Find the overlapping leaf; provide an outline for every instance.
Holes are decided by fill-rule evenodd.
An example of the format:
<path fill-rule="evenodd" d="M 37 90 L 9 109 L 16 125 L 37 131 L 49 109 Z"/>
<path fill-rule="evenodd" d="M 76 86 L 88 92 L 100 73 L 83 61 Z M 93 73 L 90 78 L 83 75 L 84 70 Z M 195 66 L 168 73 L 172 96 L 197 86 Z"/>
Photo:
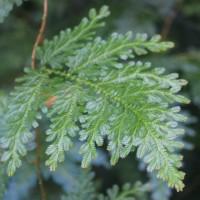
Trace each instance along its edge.
<path fill-rule="evenodd" d="M 38 72 L 37 70 L 33 71 L 34 70 L 28 70 L 28 75 L 25 76 L 17 80 L 23 85 L 16 87 L 15 91 L 11 93 L 11 97 L 9 101 L 9 109 L 7 117 L 8 117 L 8 134 L 0 140 L 3 148 L 8 149 L 4 153 L 1 160 L 4 161 L 9 161 L 8 166 L 8 174 L 11 175 L 15 172 L 16 168 L 21 166 L 21 156 L 26 156 L 27 152 L 25 144 L 30 141 L 33 135 L 30 129 L 32 126 L 36 128 L 38 126 L 38 122 L 36 120 L 41 118 L 41 116 L 38 112 L 38 108 L 42 105 L 44 99 L 43 88 L 45 82 L 47 78 L 47 76 Z"/>
<path fill-rule="evenodd" d="M 91 9 L 89 13 L 89 19 L 85 17 L 86 18 L 83 18 L 80 24 L 72 30 L 70 29 L 65 30 L 67 31 L 61 31 L 59 35 L 54 37 L 52 41 L 45 41 L 43 46 L 42 48 L 38 48 L 37 52 L 38 58 L 41 62 L 41 66 L 42 65 L 50 64 L 53 68 L 58 68 L 62 67 L 61 63 L 62 64 L 65 62 L 69 55 L 71 55 L 75 54 L 75 50 L 78 48 L 82 47 L 85 41 L 87 41 L 92 40 L 92 39 L 95 34 L 96 29 L 103 26 L 104 24 L 101 20 L 109 15 L 108 7 L 107 6 L 103 6 L 100 10 L 98 14 L 95 9 Z"/>
<path fill-rule="evenodd" d="M 176 188 L 179 192 L 184 187 L 183 183 L 184 173 L 178 170 L 181 165 L 182 156 L 176 154 L 176 150 L 182 148 L 183 144 L 179 140 L 179 136 L 185 132 L 178 127 L 178 123 L 187 120 L 179 113 L 180 108 L 174 104 L 181 103 L 189 103 L 188 99 L 177 93 L 187 82 L 178 78 L 177 74 L 165 75 L 163 68 L 151 68 L 150 63 L 135 62 L 129 61 L 136 55 L 142 55 L 151 52 L 161 52 L 173 47 L 173 43 L 167 42 L 160 42 L 160 36 L 155 36 L 147 40 L 146 34 L 138 34 L 134 40 L 130 32 L 124 35 L 114 33 L 106 40 L 98 38 L 82 47 L 79 42 L 90 40 L 94 33 L 94 28 L 101 25 L 98 20 L 108 15 L 107 7 L 103 7 L 98 16 L 93 9 L 90 13 L 90 21 L 84 19 L 76 29 L 63 32 L 51 42 L 46 42 L 42 49 L 38 50 L 42 68 L 41 69 L 42 74 L 49 74 L 51 78 L 47 82 L 57 91 L 50 94 L 57 97 L 48 115 L 52 123 L 47 133 L 47 141 L 51 143 L 46 152 L 50 156 L 46 163 L 54 171 L 58 162 L 64 161 L 64 151 L 68 151 L 73 143 L 71 139 L 78 132 L 83 144 L 80 151 L 83 155 L 82 166 L 86 168 L 97 155 L 96 146 L 102 146 L 106 137 L 108 142 L 107 149 L 111 155 L 111 164 L 114 165 L 120 158 L 124 158 L 132 151 L 137 150 L 137 156 L 143 159 L 147 166 L 148 171 L 155 171 L 157 177 L 167 181 L 169 186 Z M 9 147 L 9 151 L 4 154 L 3 160 L 10 160 L 9 169 L 11 174 L 21 163 L 18 155 L 26 155 L 26 150 L 24 144 L 28 141 L 31 134 L 28 129 L 32 124 L 36 125 L 35 118 L 36 110 L 41 102 L 41 88 L 47 76 L 38 74 L 35 76 L 26 78 L 25 84 L 14 93 L 9 115 L 14 114 L 14 118 L 10 122 L 10 135 L 3 140 L 5 148 Z M 55 76 L 62 77 L 55 85 Z M 55 69 L 48 69 L 49 65 Z"/>
<path fill-rule="evenodd" d="M 83 98 L 84 96 L 79 87 L 75 85 L 69 83 L 65 83 L 67 84 L 60 85 L 58 89 L 60 89 L 54 95 L 59 97 L 55 101 L 49 113 L 48 112 L 48 117 L 50 118 L 52 123 L 49 130 L 47 132 L 48 137 L 47 138 L 48 142 L 54 141 L 48 148 L 46 152 L 51 157 L 47 160 L 46 164 L 50 166 L 51 170 L 55 170 L 58 162 L 62 162 L 65 156 L 64 152 L 70 149 L 72 145 L 72 141 L 71 141 L 70 137 L 74 137 L 79 130 L 77 123 L 78 118 L 81 114 L 82 105 L 84 100 Z"/>

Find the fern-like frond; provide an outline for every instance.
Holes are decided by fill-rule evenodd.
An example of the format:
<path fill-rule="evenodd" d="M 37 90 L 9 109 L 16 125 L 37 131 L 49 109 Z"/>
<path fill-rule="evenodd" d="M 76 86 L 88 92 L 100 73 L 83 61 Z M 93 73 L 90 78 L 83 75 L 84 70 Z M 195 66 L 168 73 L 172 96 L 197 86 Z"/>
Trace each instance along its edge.
<path fill-rule="evenodd" d="M 80 24 L 72 30 L 70 29 L 65 30 L 67 31 L 63 31 L 62 30 L 58 37 L 56 35 L 52 41 L 45 41 L 43 46 L 41 47 L 43 48 L 38 48 L 37 51 L 38 59 L 40 59 L 41 63 L 41 65 L 45 65 L 49 64 L 50 65 L 54 68 L 61 67 L 61 64 L 65 63 L 69 55 L 73 55 L 75 52 L 75 50 L 83 46 L 83 42 L 91 40 L 95 34 L 96 29 L 103 26 L 104 24 L 101 20 L 109 15 L 108 7 L 107 6 L 103 6 L 100 10 L 98 14 L 95 9 L 91 9 L 89 13 L 89 18 L 83 18 Z"/>
<path fill-rule="evenodd" d="M 0 120 L 1 118 L 0 123 L 0 137 L 1 137 L 6 134 L 7 130 L 7 121 L 6 114 L 8 111 L 8 96 L 2 92 L 0 90 Z M 0 144 L 0 149 L 1 147 L 1 142 Z"/>
<path fill-rule="evenodd" d="M 82 124 L 83 129 L 79 132 L 81 141 L 87 141 L 82 145 L 80 149 L 80 153 L 84 155 L 82 161 L 82 167 L 87 167 L 88 165 L 92 160 L 97 158 L 97 154 L 96 145 L 98 146 L 102 146 L 103 144 L 104 139 L 103 138 L 107 131 L 109 127 L 108 126 L 107 120 L 109 116 L 105 116 L 111 112 L 109 105 L 107 107 L 108 103 L 104 103 L 108 100 L 105 99 L 99 98 L 97 100 L 93 100 L 88 102 L 86 106 L 85 114 L 80 117 L 79 120 Z"/>
<path fill-rule="evenodd" d="M 7 118 L 5 116 L 7 112 L 8 108 L 7 110 L 8 99 L 6 95 L 2 92 L 0 92 L 0 124 L 0 137 L 1 137 L 6 134 L 7 130 Z M 4 198 L 3 197 L 7 188 L 8 178 L 6 174 L 6 165 L 0 161 L 0 181 L 1 179 L 0 186 L 0 198 Z M 1 158 L 4 151 L 0 142 L 0 158 Z"/>
<path fill-rule="evenodd" d="M 176 102 L 185 103 L 189 102 L 187 98 L 176 94 L 180 88 L 188 82 L 177 79 L 177 74 L 164 75 L 162 69 L 151 70 L 149 63 L 143 64 L 141 62 L 137 63 L 130 62 L 119 68 L 108 67 L 103 77 L 98 77 L 93 81 L 88 80 L 90 74 L 83 76 L 66 74 L 52 70 L 45 69 L 45 72 L 54 73 L 72 81 L 84 90 L 88 95 L 93 97 L 87 99 L 86 109 L 83 116 L 78 119 L 82 125 L 83 130 L 80 131 L 80 138 L 84 143 L 81 148 L 83 155 L 82 166 L 85 167 L 89 165 L 92 158 L 97 158 L 96 145 L 100 147 L 103 143 L 103 139 L 107 134 L 108 142 L 108 150 L 112 152 L 111 160 L 111 164 L 115 164 L 120 157 L 124 158 L 133 150 L 138 146 L 137 156 L 144 159 L 147 164 L 147 171 L 157 171 L 157 176 L 162 179 L 168 182 L 169 186 L 180 190 L 184 187 L 182 181 L 185 174 L 177 170 L 181 165 L 181 156 L 174 154 L 175 149 L 183 147 L 183 144 L 176 139 L 183 133 L 182 129 L 177 128 L 177 122 L 186 121 L 185 117 L 178 113 L 181 109 L 178 107 L 169 107 Z"/>
<path fill-rule="evenodd" d="M 137 200 L 142 200 L 146 199 L 145 197 L 145 193 L 150 189 L 148 184 L 142 184 L 141 182 L 137 182 L 133 185 L 128 184 L 123 185 L 121 192 L 119 188 L 117 185 L 115 185 L 110 189 L 107 190 L 107 196 L 101 195 L 99 195 L 98 200 Z"/>
<path fill-rule="evenodd" d="M 82 166 L 86 168 L 97 155 L 96 147 L 101 146 L 107 137 L 107 149 L 111 155 L 111 165 L 116 164 L 119 159 L 125 157 L 137 148 L 137 156 L 143 159 L 149 172 L 155 171 L 157 177 L 167 181 L 170 187 L 175 187 L 179 192 L 184 186 L 183 181 L 184 173 L 178 170 L 181 165 L 182 156 L 176 154 L 176 150 L 183 146 L 178 137 L 185 132 L 178 127 L 178 123 L 187 120 L 184 116 L 179 114 L 180 108 L 174 104 L 181 103 L 189 103 L 188 99 L 177 93 L 187 82 L 178 78 L 177 74 L 165 75 L 162 68 L 153 69 L 149 63 L 136 62 L 128 62 L 136 55 L 141 55 L 149 52 L 161 52 L 173 47 L 173 43 L 167 42 L 160 42 L 160 36 L 154 36 L 148 40 L 146 34 L 140 34 L 133 40 L 130 32 L 124 35 L 114 33 L 106 40 L 97 38 L 83 47 L 83 42 L 90 40 L 94 34 L 94 30 L 102 24 L 99 20 L 108 15 L 107 7 L 102 7 L 98 15 L 94 9 L 89 12 L 90 20 L 85 19 L 73 30 L 67 30 L 50 42 L 46 42 L 42 48 L 37 50 L 41 63 L 41 73 L 31 71 L 22 81 L 22 85 L 12 95 L 9 114 L 9 134 L 2 140 L 5 148 L 9 148 L 2 157 L 3 161 L 9 160 L 8 170 L 10 175 L 21 165 L 20 156 L 26 155 L 25 145 L 30 139 L 32 135 L 30 131 L 31 126 L 36 126 L 37 110 L 44 99 L 42 94 L 48 76 L 48 88 L 52 86 L 50 94 L 57 98 L 50 109 L 48 115 L 52 123 L 47 133 L 47 141 L 52 142 L 46 152 L 50 157 L 46 163 L 54 171 L 58 162 L 64 161 L 64 151 L 68 151 L 74 141 L 70 139 L 78 133 L 83 144 L 79 150 L 83 155 Z M 56 82 L 54 77 L 63 77 Z M 57 69 L 48 69 L 49 66 Z"/>
<path fill-rule="evenodd" d="M 73 186 L 66 196 L 62 196 L 61 200 L 86 200 L 84 199 L 91 200 L 97 200 L 95 199 L 102 200 L 136 200 L 134 199 L 141 200 L 145 200 L 147 196 L 146 194 L 149 190 L 150 189 L 149 184 L 143 184 L 139 181 L 132 185 L 128 183 L 123 185 L 124 186 L 120 189 L 117 185 L 115 185 L 111 188 L 107 190 L 107 195 L 99 194 L 96 191 L 95 185 L 93 181 L 94 174 L 93 173 L 89 173 L 89 170 L 81 170 L 81 174 L 80 174 L 76 177 L 74 177 L 73 182 Z"/>
<path fill-rule="evenodd" d="M 32 137 L 32 133 L 30 129 L 32 126 L 37 128 L 38 124 L 36 120 L 41 118 L 41 116 L 38 112 L 38 108 L 40 107 L 43 102 L 44 98 L 43 93 L 44 84 L 47 78 L 46 74 L 42 74 L 36 70 L 27 70 L 27 75 L 22 78 L 16 80 L 23 85 L 16 87 L 15 91 L 11 93 L 11 97 L 9 101 L 9 109 L 7 117 L 8 117 L 8 134 L 0 140 L 3 148 L 8 149 L 4 153 L 1 160 L 4 161 L 9 161 L 8 166 L 8 174 L 11 176 L 15 172 L 16 168 L 21 166 L 21 156 L 25 156 L 27 152 L 25 145 L 28 141 L 30 141 Z"/>
<path fill-rule="evenodd" d="M 159 42 L 160 36 L 155 36 L 148 40 L 146 34 L 138 34 L 133 42 L 131 39 L 132 35 L 131 31 L 124 35 L 113 33 L 106 41 L 99 38 L 95 38 L 94 42 L 90 43 L 83 48 L 78 51 L 77 52 L 76 56 L 71 56 L 66 64 L 70 68 L 69 72 L 72 73 L 79 72 L 79 76 L 90 76 L 93 71 L 95 70 L 99 77 L 99 73 L 102 72 L 102 67 L 109 67 L 107 66 L 118 68 L 122 67 L 121 61 L 129 58 L 133 58 L 133 52 L 138 55 L 146 54 L 149 51 L 153 52 L 157 52 L 164 51 L 172 47 L 173 47 L 173 43 L 169 42 Z M 100 72 L 96 70 L 101 70 Z"/>
<path fill-rule="evenodd" d="M 0 0 L 0 23 L 2 23 L 4 19 L 9 13 L 13 8 L 14 5 L 17 5 L 18 6 L 22 4 L 23 0 Z"/>
<path fill-rule="evenodd" d="M 89 170 L 82 170 L 78 177 L 74 177 L 73 182 L 73 188 L 69 192 L 67 196 L 64 196 L 60 199 L 63 200 L 85 200 L 83 199 L 91 200 L 95 200 L 96 198 L 96 196 L 94 184 L 92 181 L 94 176 L 94 174 L 90 172 L 89 174 Z"/>
<path fill-rule="evenodd" d="M 68 82 L 65 84 L 59 85 L 58 91 L 54 95 L 59 97 L 54 101 L 53 105 L 48 114 L 48 116 L 51 120 L 52 123 L 49 130 L 47 130 L 47 136 L 48 134 L 47 141 L 49 142 L 53 142 L 48 148 L 46 152 L 51 157 L 45 162 L 54 172 L 58 162 L 62 162 L 65 157 L 65 151 L 69 150 L 72 144 L 70 137 L 74 137 L 79 130 L 77 123 L 78 118 L 81 114 L 81 111 L 84 100 L 83 98 L 84 96 L 81 90 L 81 88 Z"/>

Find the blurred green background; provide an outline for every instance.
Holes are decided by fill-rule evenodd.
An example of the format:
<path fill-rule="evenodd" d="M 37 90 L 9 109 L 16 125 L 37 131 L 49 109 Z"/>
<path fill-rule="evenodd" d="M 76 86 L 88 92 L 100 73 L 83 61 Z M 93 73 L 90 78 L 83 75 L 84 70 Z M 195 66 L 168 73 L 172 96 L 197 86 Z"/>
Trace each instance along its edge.
<path fill-rule="evenodd" d="M 169 52 L 160 55 L 152 54 L 138 58 L 141 60 L 146 60 L 151 61 L 153 66 L 158 67 L 165 67 L 168 72 L 178 72 L 181 78 L 188 80 L 188 85 L 183 89 L 182 93 L 191 99 L 191 103 L 183 108 L 183 112 L 188 116 L 188 121 L 185 127 L 186 131 L 185 142 L 185 148 L 182 153 L 184 157 L 183 171 L 186 172 L 185 184 L 186 186 L 183 192 L 179 193 L 167 189 L 166 186 L 157 182 L 142 169 L 143 167 L 133 154 L 126 159 L 122 160 L 112 169 L 107 166 L 106 157 L 102 151 L 102 160 L 97 161 L 93 168 L 96 174 L 95 179 L 95 183 L 99 191 L 103 192 L 114 184 L 122 184 L 128 182 L 134 183 L 138 180 L 145 182 L 149 181 L 154 185 L 152 191 L 144 198 L 156 200 L 200 200 L 200 126 L 199 122 L 200 116 L 200 0 L 93 0 L 49 0 L 49 8 L 47 22 L 44 39 L 50 39 L 61 30 L 74 26 L 79 23 L 82 17 L 86 16 L 91 7 L 98 9 L 103 5 L 108 5 L 112 13 L 106 21 L 107 26 L 101 31 L 98 34 L 104 37 L 113 32 L 117 32 L 124 33 L 130 30 L 133 34 L 140 33 L 146 33 L 150 36 L 157 34 L 161 34 L 164 40 L 174 41 L 176 47 Z M 14 86 L 14 79 L 23 74 L 23 68 L 30 65 L 32 48 L 40 26 L 43 8 L 43 0 L 30 0 L 25 2 L 19 7 L 15 6 L 13 10 L 0 26 L 0 90 L 8 93 Z M 35 173 L 29 173 L 35 170 L 34 166 L 28 165 L 23 167 L 17 176 L 13 177 L 5 187 L 8 188 L 6 196 L 2 199 L 16 200 L 27 199 L 39 199 L 39 189 L 37 185 L 36 177 Z M 58 196 L 63 192 L 65 187 L 70 187 L 71 182 L 65 183 L 62 178 L 67 169 L 69 173 L 79 174 L 76 170 L 72 170 L 74 165 L 70 168 L 70 164 L 67 162 L 61 166 L 59 173 L 52 175 L 44 172 L 45 183 L 49 197 L 46 199 L 59 199 Z M 77 162 L 77 160 L 72 158 L 73 162 Z M 27 176 L 21 176 L 25 172 Z M 68 175 L 67 180 L 71 180 Z"/>

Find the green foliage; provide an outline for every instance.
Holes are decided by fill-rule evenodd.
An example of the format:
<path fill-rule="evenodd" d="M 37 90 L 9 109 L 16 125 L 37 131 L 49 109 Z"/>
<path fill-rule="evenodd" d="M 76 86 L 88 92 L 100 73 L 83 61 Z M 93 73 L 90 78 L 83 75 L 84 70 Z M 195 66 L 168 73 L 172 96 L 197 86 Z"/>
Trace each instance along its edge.
<path fill-rule="evenodd" d="M 117 185 L 115 185 L 110 189 L 108 189 L 107 194 L 107 196 L 100 195 L 98 199 L 101 200 L 137 200 L 144 200 L 145 198 L 145 191 L 146 193 L 149 189 L 149 185 L 147 184 L 144 185 L 140 182 L 136 182 L 133 186 L 129 184 L 125 184 L 122 188 L 121 192 L 119 188 Z"/>
<path fill-rule="evenodd" d="M 50 158 L 45 162 L 51 170 L 55 170 L 58 162 L 62 162 L 65 157 L 64 152 L 69 150 L 73 143 L 72 137 L 78 137 L 83 142 L 79 152 L 83 154 L 82 167 L 88 167 L 92 160 L 97 158 L 97 146 L 102 146 L 104 142 L 108 140 L 107 149 L 111 154 L 111 165 L 115 165 L 120 158 L 124 158 L 131 152 L 137 149 L 137 157 L 142 158 L 147 165 L 147 170 L 156 172 L 158 178 L 168 182 L 169 186 L 181 191 L 184 186 L 183 181 L 184 173 L 178 170 L 181 165 L 182 156 L 177 154 L 176 150 L 182 148 L 183 144 L 178 139 L 185 132 L 178 127 L 178 123 L 187 120 L 184 116 L 179 114 L 180 108 L 174 104 L 181 103 L 189 103 L 188 99 L 177 93 L 187 82 L 178 78 L 178 74 L 164 74 L 164 68 L 153 68 L 149 62 L 144 63 L 131 61 L 135 55 L 143 55 L 149 52 L 159 53 L 173 47 L 173 42 L 160 42 L 160 35 L 148 39 L 146 34 L 137 34 L 134 40 L 131 33 L 123 34 L 114 33 L 106 40 L 98 37 L 92 40 L 95 29 L 102 25 L 101 19 L 109 14 L 106 5 L 100 9 L 99 15 L 94 9 L 89 12 L 89 20 L 85 18 L 75 29 L 62 32 L 51 41 L 46 41 L 42 47 L 38 49 L 38 58 L 40 62 L 37 70 L 29 70 L 26 76 L 18 80 L 21 84 L 11 95 L 8 115 L 8 134 L 1 140 L 3 146 L 6 150 L 2 157 L 2 161 L 8 161 L 8 174 L 11 175 L 15 172 L 16 168 L 21 166 L 21 158 L 27 154 L 26 143 L 30 142 L 32 138 L 31 126 L 35 128 L 39 125 L 36 120 L 41 118 L 39 109 L 43 104 L 48 95 L 57 97 L 48 111 L 47 115 L 52 123 L 47 131 L 46 142 L 51 142 L 46 151 Z M 122 198 L 118 193 L 118 189 L 114 188 L 108 198 Z M 124 188 L 128 191 L 132 191 L 129 186 Z M 126 196 L 126 192 L 121 195 Z"/>
<path fill-rule="evenodd" d="M 5 116 L 8 110 L 7 105 L 8 98 L 7 95 L 2 92 L 0 92 L 0 120 L 1 118 L 0 123 L 0 135 L 1 137 L 6 134 L 7 130 L 7 118 Z"/>
<path fill-rule="evenodd" d="M 6 118 L 4 117 L 7 111 L 7 96 L 5 94 L 1 93 L 0 94 L 0 125 L 0 135 L 2 138 L 2 135 L 6 134 L 7 128 L 5 125 L 7 122 L 6 123 Z M 0 198 L 2 198 L 7 188 L 8 178 L 6 174 L 6 167 L 5 163 L 0 162 L 0 180 L 4 180 L 0 182 Z M 3 152 L 3 150 L 1 146 L 0 147 L 0 157 L 2 156 Z"/>
<path fill-rule="evenodd" d="M 87 169 L 87 171 L 83 170 L 82 172 L 78 177 L 74 178 L 74 186 L 70 192 L 68 192 L 68 194 L 65 198 L 64 196 L 60 199 L 63 200 L 73 200 L 86 199 L 91 200 L 95 199 L 95 193 L 94 182 L 93 184 L 92 180 L 94 176 L 94 174 L 93 173 L 89 173 Z"/>
<path fill-rule="evenodd" d="M 26 156 L 27 152 L 25 145 L 28 142 L 32 139 L 33 135 L 30 129 L 33 126 L 35 129 L 38 125 L 37 119 L 41 119 L 41 115 L 37 111 L 39 107 L 43 104 L 44 98 L 42 92 L 44 91 L 43 88 L 44 81 L 46 80 L 47 76 L 38 72 L 31 70 L 27 70 L 28 75 L 27 75 L 22 78 L 17 79 L 18 82 L 22 84 L 22 85 L 16 88 L 15 92 L 12 92 L 7 116 L 8 118 L 8 133 L 5 137 L 1 138 L 2 147 L 9 150 L 5 151 L 1 159 L 3 161 L 9 161 L 8 166 L 8 173 L 11 177 L 18 166 L 20 167 L 22 163 L 21 162 L 20 156 Z"/>
<path fill-rule="evenodd" d="M 70 192 L 65 196 L 62 197 L 61 200 L 85 200 L 83 199 L 94 200 L 96 199 L 101 200 L 144 200 L 146 199 L 145 195 L 149 190 L 150 189 L 148 184 L 142 184 L 141 182 L 137 182 L 133 185 L 127 183 L 127 184 L 123 185 L 122 189 L 120 191 L 120 188 L 116 185 L 115 185 L 111 188 L 107 190 L 107 195 L 99 194 L 96 191 L 94 184 L 92 180 L 94 176 L 94 174 L 93 173 L 89 173 L 88 169 L 87 171 L 82 171 L 82 173 L 78 177 L 74 179 L 74 186 Z"/>
<path fill-rule="evenodd" d="M 37 49 L 38 60 L 39 59 L 41 63 L 41 65 L 45 65 L 49 64 L 50 65 L 54 68 L 62 67 L 62 66 L 66 61 L 69 55 L 71 55 L 75 54 L 76 49 L 83 47 L 84 42 L 92 40 L 96 29 L 103 26 L 104 24 L 101 20 L 109 15 L 108 7 L 104 6 L 100 10 L 98 14 L 95 9 L 91 9 L 89 13 L 89 18 L 83 18 L 80 24 L 72 30 L 70 29 L 65 30 L 67 31 L 61 31 L 59 35 L 60 36 L 55 36 L 52 41 L 45 41 L 43 47 Z"/>
<path fill-rule="evenodd" d="M 79 129 L 79 128 L 76 123 L 78 120 L 78 116 L 80 116 L 81 112 L 80 107 L 78 107 L 78 104 L 82 104 L 82 99 L 83 95 L 81 91 L 81 88 L 68 83 L 68 84 L 59 85 L 58 91 L 57 91 L 52 95 L 58 96 L 58 97 L 52 107 L 52 108 L 48 114 L 48 117 L 51 119 L 52 123 L 49 130 L 47 130 L 47 136 L 48 134 L 47 141 L 50 142 L 54 140 L 55 140 L 47 149 L 46 153 L 48 154 L 46 155 L 51 155 L 46 164 L 50 166 L 51 170 L 55 171 L 55 169 L 57 166 L 57 162 L 62 162 L 64 159 L 65 155 L 65 151 L 69 150 L 72 145 L 72 143 L 70 137 L 74 137 Z M 55 115 L 58 113 L 60 115 Z"/>
<path fill-rule="evenodd" d="M 23 0 L 0 0 L 0 23 L 3 22 L 4 19 L 9 13 L 13 8 L 14 5 L 17 5 L 18 6 L 22 4 Z"/>

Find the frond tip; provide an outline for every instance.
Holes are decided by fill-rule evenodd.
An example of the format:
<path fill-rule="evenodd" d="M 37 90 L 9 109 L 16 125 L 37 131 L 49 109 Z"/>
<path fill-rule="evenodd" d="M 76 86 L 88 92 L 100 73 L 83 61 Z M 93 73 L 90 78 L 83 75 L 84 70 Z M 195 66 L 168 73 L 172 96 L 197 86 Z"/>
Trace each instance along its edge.
<path fill-rule="evenodd" d="M 73 30 L 69 29 L 65 31 L 61 31 L 59 35 L 54 37 L 53 40 L 49 41 L 45 41 L 43 46 L 42 47 L 37 49 L 37 54 L 38 58 L 41 62 L 41 65 L 45 65 L 49 64 L 53 68 L 62 68 L 62 64 L 66 63 L 67 58 L 69 55 L 73 55 L 75 50 L 79 48 L 83 47 L 85 41 L 91 41 L 93 38 L 97 29 L 105 25 L 103 21 L 102 23 L 102 19 L 108 16 L 110 13 L 107 6 L 103 6 L 99 11 L 98 14 L 95 9 L 91 9 L 89 13 L 89 18 L 83 18 L 78 26 L 76 26 Z"/>

